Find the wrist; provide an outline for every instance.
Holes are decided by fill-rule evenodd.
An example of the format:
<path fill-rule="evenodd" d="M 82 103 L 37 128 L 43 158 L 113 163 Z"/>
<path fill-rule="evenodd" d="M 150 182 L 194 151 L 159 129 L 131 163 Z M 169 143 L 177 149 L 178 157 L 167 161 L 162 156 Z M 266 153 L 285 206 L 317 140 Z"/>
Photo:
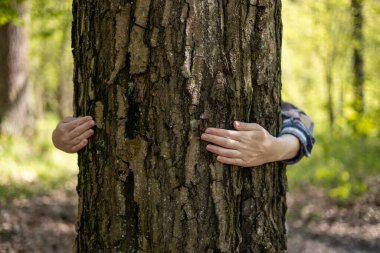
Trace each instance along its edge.
<path fill-rule="evenodd" d="M 297 156 L 298 153 L 301 147 L 301 145 L 298 138 L 293 135 L 289 134 L 285 134 L 275 138 L 274 151 L 274 161 L 282 161 L 291 159 Z"/>

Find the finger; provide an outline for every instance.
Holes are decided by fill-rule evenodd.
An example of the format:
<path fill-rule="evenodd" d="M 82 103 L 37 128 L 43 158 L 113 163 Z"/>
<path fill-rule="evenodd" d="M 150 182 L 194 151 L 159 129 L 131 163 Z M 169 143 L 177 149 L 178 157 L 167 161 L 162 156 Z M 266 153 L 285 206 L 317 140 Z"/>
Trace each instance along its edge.
<path fill-rule="evenodd" d="M 225 157 L 234 158 L 238 158 L 241 154 L 238 150 L 230 149 L 228 149 L 210 144 L 206 146 L 206 149 L 211 152 L 217 155 L 220 155 Z"/>
<path fill-rule="evenodd" d="M 82 141 L 83 139 L 87 139 L 93 135 L 94 134 L 94 130 L 92 129 L 90 129 L 86 131 L 79 136 L 75 137 L 76 138 L 71 139 L 70 143 L 72 144 L 70 145 L 76 145 Z"/>
<path fill-rule="evenodd" d="M 254 123 L 248 123 L 236 121 L 234 123 L 234 128 L 239 131 L 259 131 L 263 129 L 263 127 L 258 124 Z"/>
<path fill-rule="evenodd" d="M 224 164 L 239 166 L 244 166 L 244 161 L 242 159 L 236 158 L 230 158 L 222 156 L 217 156 L 217 161 L 218 161 Z"/>
<path fill-rule="evenodd" d="M 83 148 L 88 144 L 88 140 L 87 139 L 83 139 L 80 143 L 72 147 L 72 153 L 77 152 Z"/>
<path fill-rule="evenodd" d="M 201 135 L 201 139 L 212 143 L 225 148 L 236 149 L 237 145 L 238 147 L 238 142 L 235 140 L 210 134 L 205 133 Z"/>
<path fill-rule="evenodd" d="M 217 135 L 218 136 L 232 139 L 237 140 L 239 140 L 239 133 L 237 131 L 233 130 L 229 130 L 218 128 L 207 128 L 205 131 L 205 133 L 213 135 Z"/>
<path fill-rule="evenodd" d="M 71 121 L 66 124 L 66 127 L 68 131 L 71 131 L 77 127 L 87 122 L 92 121 L 92 117 L 90 116 L 87 116 L 83 117 L 79 117 Z"/>
<path fill-rule="evenodd" d="M 86 121 L 80 125 L 71 130 L 69 134 L 68 135 L 69 138 L 72 139 L 80 136 L 86 132 L 88 130 L 92 128 L 95 124 L 96 123 L 92 120 L 88 120 L 90 121 Z M 79 138 L 82 139 L 84 138 Z"/>

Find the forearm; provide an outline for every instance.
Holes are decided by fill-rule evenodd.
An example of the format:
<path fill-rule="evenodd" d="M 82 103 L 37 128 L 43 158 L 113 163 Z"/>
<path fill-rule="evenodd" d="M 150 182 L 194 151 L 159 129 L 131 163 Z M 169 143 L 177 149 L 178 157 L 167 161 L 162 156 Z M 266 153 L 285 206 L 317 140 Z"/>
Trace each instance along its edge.
<path fill-rule="evenodd" d="M 295 157 L 296 157 L 300 150 L 301 146 L 301 144 L 298 138 L 293 135 L 289 134 L 285 134 L 280 136 L 275 139 L 275 143 L 273 145 L 273 161 L 283 161 L 291 159 Z"/>
<path fill-rule="evenodd" d="M 279 136 L 287 135 L 291 135 L 298 139 L 300 147 L 296 155 L 288 159 L 282 160 L 286 164 L 294 164 L 301 160 L 304 156 L 309 157 L 311 156 L 311 153 L 315 140 L 313 132 L 314 126 L 313 122 L 303 111 L 289 103 L 283 102 L 282 107 L 281 113 L 283 121 L 282 127 L 280 131 Z"/>

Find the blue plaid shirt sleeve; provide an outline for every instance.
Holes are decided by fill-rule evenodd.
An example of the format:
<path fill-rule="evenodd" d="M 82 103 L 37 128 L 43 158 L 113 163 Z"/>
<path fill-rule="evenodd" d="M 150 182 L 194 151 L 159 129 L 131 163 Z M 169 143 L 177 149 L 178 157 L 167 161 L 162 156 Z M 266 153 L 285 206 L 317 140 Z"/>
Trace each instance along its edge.
<path fill-rule="evenodd" d="M 298 153 L 294 158 L 288 160 L 282 161 L 287 164 L 292 164 L 296 163 L 301 160 L 304 156 L 311 157 L 311 151 L 315 142 L 315 138 L 313 133 L 314 127 L 314 123 L 303 111 L 291 104 L 283 101 L 281 110 L 282 120 L 282 127 L 280 131 L 279 136 L 286 134 L 291 134 L 298 138 L 301 144 L 301 147 Z"/>

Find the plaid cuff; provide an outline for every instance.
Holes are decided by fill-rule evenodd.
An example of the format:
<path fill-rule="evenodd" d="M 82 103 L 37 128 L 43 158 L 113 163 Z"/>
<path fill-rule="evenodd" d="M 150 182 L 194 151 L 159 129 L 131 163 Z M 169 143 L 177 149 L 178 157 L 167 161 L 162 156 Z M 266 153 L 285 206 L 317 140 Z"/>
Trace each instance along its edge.
<path fill-rule="evenodd" d="M 298 153 L 294 158 L 288 160 L 282 161 L 286 164 L 295 164 L 305 156 L 310 157 L 312 148 L 315 142 L 315 140 L 313 134 L 297 119 L 293 118 L 289 118 L 283 121 L 283 125 L 279 135 L 280 136 L 285 134 L 289 134 L 293 135 L 298 138 L 301 144 L 301 147 Z"/>

